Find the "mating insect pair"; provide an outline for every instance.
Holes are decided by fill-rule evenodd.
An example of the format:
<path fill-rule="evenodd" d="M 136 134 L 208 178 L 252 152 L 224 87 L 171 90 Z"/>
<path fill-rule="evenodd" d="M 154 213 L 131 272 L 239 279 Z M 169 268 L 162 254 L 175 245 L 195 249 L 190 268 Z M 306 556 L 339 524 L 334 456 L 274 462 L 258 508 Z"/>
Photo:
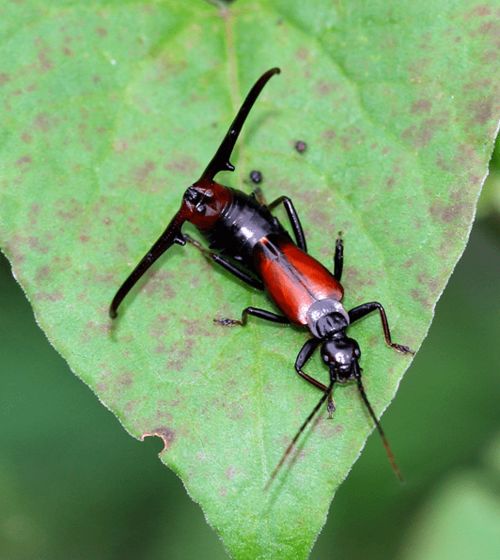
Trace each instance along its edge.
<path fill-rule="evenodd" d="M 250 91 L 215 154 L 200 178 L 185 191 L 180 208 L 163 233 L 117 291 L 110 308 L 110 316 L 115 319 L 119 305 L 136 282 L 155 261 L 175 243 L 185 245 L 188 241 L 211 260 L 224 268 L 240 280 L 258 290 L 265 290 L 282 314 L 250 306 L 244 309 L 239 320 L 226 319 L 218 320 L 223 326 L 245 325 L 249 316 L 277 323 L 297 325 L 308 329 L 312 336 L 302 347 L 296 359 L 295 370 L 302 378 L 323 392 L 321 398 L 292 440 L 269 479 L 273 479 L 305 428 L 326 401 L 329 415 L 335 410 L 332 394 L 335 385 L 352 381 L 356 383 L 361 397 L 381 436 L 393 469 L 400 478 L 399 471 L 383 431 L 364 390 L 359 362 L 361 353 L 357 342 L 345 334 L 349 326 L 374 310 L 380 314 L 386 345 L 402 353 L 413 353 L 408 347 L 392 342 L 387 318 L 383 306 L 377 302 L 364 303 L 348 311 L 342 305 L 344 291 L 341 282 L 343 259 L 343 244 L 340 238 L 336 242 L 333 273 L 308 254 L 306 242 L 300 220 L 291 199 L 283 195 L 267 205 L 258 189 L 250 195 L 214 182 L 214 176 L 221 171 L 234 171 L 230 157 L 238 136 L 250 110 L 267 81 L 281 70 L 272 68 L 260 77 Z M 303 368 L 318 347 L 329 372 L 329 383 L 325 384 L 305 372 Z M 285 208 L 294 237 L 294 241 L 271 211 L 281 203 Z M 208 249 L 180 230 L 185 222 L 192 223 L 209 243 Z"/>

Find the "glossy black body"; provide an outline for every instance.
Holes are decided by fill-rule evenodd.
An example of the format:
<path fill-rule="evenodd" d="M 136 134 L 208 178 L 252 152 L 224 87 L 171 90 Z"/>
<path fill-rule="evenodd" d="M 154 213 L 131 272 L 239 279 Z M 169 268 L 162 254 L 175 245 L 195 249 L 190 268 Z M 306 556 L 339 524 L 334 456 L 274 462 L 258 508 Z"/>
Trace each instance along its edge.
<path fill-rule="evenodd" d="M 243 192 L 235 189 L 229 189 L 233 197 L 231 201 L 210 230 L 199 230 L 208 242 L 211 249 L 239 261 L 255 274 L 253 253 L 255 247 L 261 239 L 277 234 L 290 237 L 277 218 L 272 215 L 267 206 L 260 204 L 254 196 L 250 196 Z"/>

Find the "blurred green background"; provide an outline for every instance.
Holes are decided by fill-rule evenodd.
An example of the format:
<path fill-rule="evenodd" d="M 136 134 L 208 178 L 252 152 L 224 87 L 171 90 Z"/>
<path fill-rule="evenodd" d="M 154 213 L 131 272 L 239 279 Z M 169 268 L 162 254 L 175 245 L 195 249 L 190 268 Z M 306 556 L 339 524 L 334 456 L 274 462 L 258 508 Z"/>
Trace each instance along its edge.
<path fill-rule="evenodd" d="M 500 559 L 500 296 L 500 168 L 497 148 L 469 245 L 438 305 L 430 333 L 402 383 L 397 397 L 384 417 L 384 424 L 407 481 L 401 486 L 393 476 L 378 438 L 374 435 L 335 498 L 335 515 L 330 517 L 312 552 L 313 559 L 428 560 L 466 559 L 487 560 Z M 179 479 L 162 465 L 156 456 L 162 445 L 155 437 L 141 443 L 128 436 L 116 420 L 72 373 L 38 328 L 23 293 L 11 275 L 9 263 L 0 254 L 0 347 L 1 355 L 0 400 L 0 560 L 49 559 L 74 560 L 227 558 L 219 539 L 206 524 L 200 508 L 189 500 Z"/>

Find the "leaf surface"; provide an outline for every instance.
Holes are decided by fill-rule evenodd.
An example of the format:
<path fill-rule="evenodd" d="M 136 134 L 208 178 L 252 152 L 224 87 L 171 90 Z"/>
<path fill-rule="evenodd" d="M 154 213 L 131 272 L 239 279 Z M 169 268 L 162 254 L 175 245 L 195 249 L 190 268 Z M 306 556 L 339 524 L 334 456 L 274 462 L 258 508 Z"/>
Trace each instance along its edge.
<path fill-rule="evenodd" d="M 376 299 L 385 305 L 395 340 L 417 349 L 427 332 L 435 304 L 466 242 L 497 129 L 495 101 L 498 83 L 494 3 L 471 4 L 464 1 L 420 2 L 238 1 L 228 7 L 203 2 L 61 1 L 30 2 L 4 3 L 0 10 L 0 81 L 3 124 L 0 139 L 0 240 L 50 342 L 135 438 L 158 434 L 166 443 L 160 459 L 177 473 L 235 558 L 305 558 L 326 517 L 333 494 L 350 469 L 372 428 L 354 387 L 339 387 L 335 395 L 337 411 L 332 422 L 323 413 L 268 493 L 262 490 L 289 440 L 321 395 L 294 374 L 294 358 L 306 338 L 305 332 L 251 321 L 245 329 L 225 329 L 212 325 L 213 316 L 237 317 L 245 306 L 272 308 L 264 295 L 252 291 L 210 265 L 192 248 L 174 247 L 141 282 L 126 301 L 118 322 L 111 328 L 106 311 L 116 289 L 159 234 L 178 207 L 182 193 L 203 171 L 248 89 L 263 71 L 277 64 L 284 72 L 270 82 L 249 118 L 233 158 L 237 173 L 219 175 L 219 181 L 249 191 L 248 175 L 254 168 L 263 172 L 265 197 L 291 196 L 301 216 L 312 254 L 330 267 L 337 230 L 345 235 L 345 307 Z M 375 410 L 380 414 L 392 399 L 409 360 L 384 346 L 378 318 L 372 317 L 349 330 L 362 346 L 365 386 Z M 326 382 L 326 371 L 316 358 L 307 369 Z M 306 142 L 307 150 L 300 155 L 293 147 L 297 139 Z"/>

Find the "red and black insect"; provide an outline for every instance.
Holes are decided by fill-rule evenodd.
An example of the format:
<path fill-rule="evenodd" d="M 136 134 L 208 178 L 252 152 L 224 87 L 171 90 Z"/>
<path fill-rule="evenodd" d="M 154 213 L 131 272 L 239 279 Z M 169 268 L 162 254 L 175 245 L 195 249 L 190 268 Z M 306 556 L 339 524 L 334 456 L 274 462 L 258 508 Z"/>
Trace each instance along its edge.
<path fill-rule="evenodd" d="M 265 290 L 282 314 L 254 307 L 244 308 L 240 319 L 216 319 L 223 326 L 245 325 L 249 315 L 271 322 L 296 325 L 308 329 L 312 336 L 302 347 L 295 361 L 295 370 L 304 379 L 322 392 L 322 397 L 296 434 L 271 476 L 271 481 L 308 424 L 326 401 L 330 417 L 335 409 L 332 393 L 335 385 L 355 381 L 361 397 L 381 436 L 393 469 L 399 477 L 399 472 L 381 426 L 367 398 L 363 385 L 359 361 L 361 353 L 357 342 L 346 334 L 348 326 L 375 310 L 380 314 L 386 344 L 401 353 L 413 353 L 408 347 L 393 343 L 384 307 L 378 302 L 365 303 L 347 311 L 342 304 L 344 290 L 340 282 L 343 268 L 343 243 L 340 237 L 336 241 L 333 273 L 308 254 L 305 238 L 299 217 L 291 199 L 286 196 L 281 196 L 269 204 L 265 203 L 259 188 L 250 195 L 214 182 L 217 172 L 234 170 L 230 157 L 242 127 L 261 90 L 272 76 L 280 72 L 279 68 L 272 68 L 261 76 L 251 89 L 218 149 L 200 178 L 185 191 L 180 208 L 163 233 L 117 291 L 110 307 L 110 316 L 115 319 L 119 305 L 136 282 L 157 259 L 175 243 L 184 245 L 188 242 L 201 251 L 207 258 L 221 266 L 240 280 L 258 290 Z M 303 367 L 319 346 L 322 358 L 329 370 L 329 383 L 325 384 L 304 372 Z M 209 243 L 208 249 L 180 230 L 185 221 L 192 223 Z M 271 211 L 282 203 L 285 208 L 294 237 L 294 241 Z"/>

